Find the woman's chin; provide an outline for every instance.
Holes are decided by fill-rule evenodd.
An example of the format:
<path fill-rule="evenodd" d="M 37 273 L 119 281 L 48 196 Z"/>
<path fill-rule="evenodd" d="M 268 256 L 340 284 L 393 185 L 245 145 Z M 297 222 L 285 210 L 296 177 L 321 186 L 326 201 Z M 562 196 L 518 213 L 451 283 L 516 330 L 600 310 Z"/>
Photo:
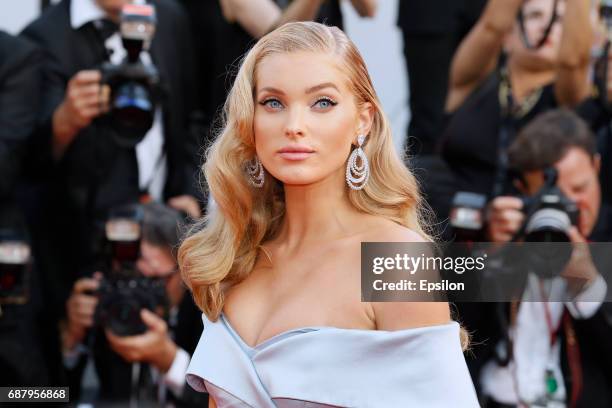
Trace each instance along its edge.
<path fill-rule="evenodd" d="M 286 185 L 306 185 L 314 182 L 318 179 L 309 173 L 311 172 L 305 169 L 301 169 L 297 168 L 289 169 L 285 168 L 280 171 L 272 172 L 268 170 L 275 178 L 281 182 Z"/>
<path fill-rule="evenodd" d="M 301 174 L 299 175 L 284 175 L 276 178 L 286 186 L 306 186 L 315 183 L 321 179 Z"/>
<path fill-rule="evenodd" d="M 314 183 L 314 180 L 310 179 L 306 179 L 302 177 L 297 177 L 293 178 L 294 177 L 290 178 L 278 179 L 286 186 L 306 186 Z"/>

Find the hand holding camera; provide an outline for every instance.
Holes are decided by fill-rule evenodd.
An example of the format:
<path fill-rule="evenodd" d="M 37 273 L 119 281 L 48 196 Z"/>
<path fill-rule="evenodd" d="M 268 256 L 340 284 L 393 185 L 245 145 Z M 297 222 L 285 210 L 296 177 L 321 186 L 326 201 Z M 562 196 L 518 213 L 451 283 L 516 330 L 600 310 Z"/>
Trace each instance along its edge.
<path fill-rule="evenodd" d="M 147 331 L 147 327 L 140 316 L 141 309 L 145 308 L 151 310 L 165 309 L 166 300 L 165 285 L 163 279 L 144 276 L 137 268 L 137 263 L 140 256 L 143 211 L 141 206 L 136 204 L 123 206 L 112 209 L 105 226 L 107 243 L 111 246 L 111 263 L 109 272 L 101 282 L 98 292 L 100 300 L 96 312 L 97 323 L 119 335 L 126 336 L 141 334 Z"/>
<path fill-rule="evenodd" d="M 149 204 L 144 206 L 142 216 L 138 215 L 139 211 L 132 212 L 129 207 L 113 211 L 107 223 L 107 237 L 113 246 L 114 258 L 122 264 L 131 264 L 137 259 L 134 265 L 140 276 L 138 279 L 134 276 L 122 278 L 115 283 L 134 283 L 130 290 L 117 286 L 106 294 L 107 301 L 102 300 L 99 307 L 101 316 L 106 316 L 105 335 L 112 349 L 129 362 L 145 362 L 153 365 L 162 372 L 168 371 L 176 356 L 178 348 L 171 338 L 168 325 L 162 316 L 164 307 L 180 304 L 184 290 L 176 266 L 176 261 L 170 249 L 175 247 L 179 237 L 181 214 L 162 205 Z M 140 219 L 142 219 L 142 229 L 137 226 Z M 132 245 L 137 238 L 139 246 Z M 138 317 L 138 322 L 133 319 L 128 316 Z M 135 251 L 129 248 L 140 248 Z M 106 303 L 106 311 L 102 310 Z M 115 305 L 123 305 L 119 309 Z"/>
<path fill-rule="evenodd" d="M 96 272 L 93 278 L 82 278 L 76 281 L 73 287 L 73 290 L 66 304 L 67 320 L 63 336 L 63 345 L 65 350 L 72 350 L 78 344 L 82 342 L 88 329 L 94 325 L 94 318 L 95 312 L 98 302 L 98 298 L 94 293 L 98 290 L 102 277 L 102 273 Z"/>
<path fill-rule="evenodd" d="M 509 196 L 501 196 L 493 199 L 488 208 L 488 216 L 487 233 L 488 239 L 494 242 L 507 242 L 511 240 L 520 228 L 524 221 L 525 217 L 522 211 L 523 207 L 523 202 L 520 198 Z"/>
<path fill-rule="evenodd" d="M 569 292 L 574 296 L 581 292 L 582 288 L 595 280 L 599 274 L 593 262 L 591 254 L 589 250 L 587 241 L 580 233 L 577 228 L 574 226 L 569 229 L 568 236 L 570 237 L 573 247 L 572 253 L 570 259 L 565 268 L 559 275 L 567 280 Z"/>
<path fill-rule="evenodd" d="M 157 20 L 154 6 L 146 4 L 127 4 L 122 8 L 120 28 L 125 57 L 121 63 L 117 64 L 107 62 L 102 65 L 102 83 L 107 84 L 110 90 L 109 110 L 110 114 L 109 123 L 114 141 L 121 147 L 130 148 L 135 146 L 142 140 L 153 125 L 158 102 L 160 98 L 160 82 L 159 73 L 155 65 L 151 63 L 150 58 L 144 58 L 143 52 L 148 50 L 155 33 Z"/>
<path fill-rule="evenodd" d="M 177 353 L 177 346 L 170 338 L 166 322 L 156 314 L 146 309 L 140 310 L 140 317 L 147 327 L 147 331 L 144 334 L 132 336 L 118 336 L 108 329 L 105 331 L 107 340 L 114 351 L 121 356 L 128 362 L 145 362 L 154 366 L 162 372 L 167 372 L 171 365 Z"/>
<path fill-rule="evenodd" d="M 95 118 L 109 111 L 109 99 L 110 91 L 109 87 L 100 83 L 102 76 L 100 71 L 94 70 L 83 70 L 74 75 L 68 83 L 64 99 L 55 112 L 53 116 L 53 132 L 56 137 L 56 146 L 65 148 L 79 131 L 90 125 Z"/>
<path fill-rule="evenodd" d="M 141 61 L 141 53 L 148 49 L 155 32 L 156 19 L 154 6 L 129 4 L 123 7 L 121 18 L 121 34 L 126 56 L 123 62 L 117 65 L 109 62 L 104 63 L 99 70 L 83 70 L 74 75 L 68 83 L 64 99 L 54 112 L 52 121 L 54 140 L 54 155 L 60 158 L 66 148 L 80 131 L 89 126 L 94 119 L 106 113 L 110 113 L 108 124 L 113 131 L 111 135 L 120 147 L 133 147 L 142 140 L 153 125 L 157 103 L 159 88 L 159 75 L 155 65 Z"/>
<path fill-rule="evenodd" d="M 97 272 L 93 278 L 84 278 L 77 281 L 67 304 L 67 324 L 64 329 L 64 349 L 70 350 L 83 341 L 88 329 L 98 325 L 106 330 L 107 336 L 116 339 L 120 337 L 132 339 L 125 343 L 115 341 L 120 354 L 129 360 L 147 361 L 150 359 L 163 370 L 168 356 L 173 356 L 176 348 L 167 335 L 167 325 L 155 312 L 162 314 L 167 310 L 168 300 L 178 296 L 170 288 L 178 276 L 175 269 L 175 262 L 170 255 L 170 250 L 163 246 L 157 247 L 145 240 L 141 242 L 143 230 L 157 231 L 155 225 L 160 223 L 160 219 L 148 219 L 147 228 L 143 227 L 144 208 L 136 203 L 113 208 L 105 224 L 106 245 L 108 248 L 109 268 L 104 274 Z M 157 350 L 151 354 L 142 354 L 139 350 L 144 346 Z M 177 227 L 171 218 L 169 227 L 174 231 Z M 149 267 L 153 261 L 161 271 Z M 149 232 L 153 238 L 157 237 L 156 232 Z M 162 247 L 168 251 L 167 256 Z"/>

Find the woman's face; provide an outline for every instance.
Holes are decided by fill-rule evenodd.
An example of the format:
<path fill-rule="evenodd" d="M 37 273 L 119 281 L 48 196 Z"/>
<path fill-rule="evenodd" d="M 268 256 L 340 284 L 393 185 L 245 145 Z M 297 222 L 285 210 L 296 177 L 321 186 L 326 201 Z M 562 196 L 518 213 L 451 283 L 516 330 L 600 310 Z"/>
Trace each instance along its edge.
<path fill-rule="evenodd" d="M 319 182 L 333 176 L 343 177 L 346 162 L 351 150 L 351 145 L 360 133 L 368 134 L 372 119 L 371 106 L 368 102 L 359 108 L 354 94 L 349 87 L 348 78 L 340 70 L 333 57 L 323 53 L 307 52 L 294 52 L 286 54 L 275 54 L 265 57 L 258 65 L 256 75 L 254 131 L 257 155 L 268 172 L 286 185 L 306 185 Z"/>
<path fill-rule="evenodd" d="M 509 40 L 511 53 L 530 66 L 545 67 L 549 68 L 554 67 L 558 58 L 558 54 L 561 40 L 563 15 L 565 11 L 565 0 L 559 0 L 557 4 L 557 10 L 553 11 L 554 0 L 529 0 L 522 6 L 525 31 L 526 36 L 530 44 L 534 46 L 538 44 L 543 37 L 554 11 L 554 21 L 546 40 L 539 49 L 527 49 L 523 43 L 521 36 L 519 26 L 517 22 Z"/>

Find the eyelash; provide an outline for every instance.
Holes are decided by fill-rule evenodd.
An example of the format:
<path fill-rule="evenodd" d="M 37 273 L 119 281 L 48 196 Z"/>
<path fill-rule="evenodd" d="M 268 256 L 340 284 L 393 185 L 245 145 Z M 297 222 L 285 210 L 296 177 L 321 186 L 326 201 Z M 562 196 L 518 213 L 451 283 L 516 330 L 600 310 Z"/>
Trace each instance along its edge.
<path fill-rule="evenodd" d="M 311 106 L 314 106 L 321 102 L 328 102 L 331 106 L 332 107 L 337 105 L 339 103 L 328 97 L 321 97 Z M 282 103 L 276 98 L 268 98 L 258 103 L 263 106 L 267 106 L 269 102 L 273 102 L 273 101 L 277 102 L 282 105 Z"/>
<path fill-rule="evenodd" d="M 317 100 L 313 106 L 316 105 L 321 102 L 328 102 L 331 106 L 332 107 L 337 105 L 339 103 L 335 101 L 328 97 L 322 97 Z"/>
<path fill-rule="evenodd" d="M 267 106 L 269 102 L 277 102 L 282 105 L 278 99 L 274 98 L 268 98 L 264 100 L 258 103 L 263 106 Z"/>

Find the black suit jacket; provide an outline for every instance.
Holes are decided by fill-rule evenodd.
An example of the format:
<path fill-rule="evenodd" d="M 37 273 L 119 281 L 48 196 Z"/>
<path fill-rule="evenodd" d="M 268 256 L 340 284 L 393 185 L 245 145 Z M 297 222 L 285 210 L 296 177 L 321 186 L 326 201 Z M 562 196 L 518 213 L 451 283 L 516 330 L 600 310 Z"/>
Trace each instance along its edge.
<path fill-rule="evenodd" d="M 22 181 L 28 158 L 32 153 L 32 135 L 36 125 L 41 76 L 39 63 L 41 55 L 38 49 L 29 42 L 0 31 L 0 229 L 14 231 L 27 237 L 27 230 L 22 209 L 17 202 L 18 189 Z M 49 362 L 51 355 L 58 356 L 57 343 L 53 341 L 53 334 L 46 331 L 49 327 L 42 318 L 44 301 L 42 288 L 46 287 L 40 280 L 37 267 L 29 270 L 28 289 L 28 303 L 21 305 L 3 305 L 0 318 L 0 386 L 37 386 L 50 385 L 52 374 Z"/>
<path fill-rule="evenodd" d="M 96 120 L 76 136 L 58 163 L 47 161 L 46 172 L 52 173 L 53 189 L 49 207 L 51 211 L 46 218 L 53 222 L 46 228 L 54 233 L 46 239 L 56 246 L 48 253 L 58 255 L 52 262 L 60 268 L 68 286 L 80 275 L 91 272 L 97 265 L 95 256 L 102 232 L 100 226 L 110 207 L 138 200 L 139 193 L 137 164 L 134 149 L 124 149 L 117 146 L 110 136 L 110 131 L 103 120 Z M 159 70 L 164 90 L 162 99 L 164 148 L 166 153 L 168 170 L 164 193 L 165 199 L 182 194 L 190 194 L 198 197 L 200 190 L 197 181 L 199 136 L 190 131 L 190 118 L 193 111 L 193 81 L 194 74 L 188 21 L 182 9 L 171 0 L 153 0 L 157 13 L 157 29 L 150 51 L 153 61 Z M 106 52 L 99 36 L 92 24 L 87 24 L 75 31 L 70 24 L 70 0 L 65 0 L 47 9 L 42 16 L 26 27 L 22 35 L 38 43 L 45 52 L 44 65 L 44 92 L 40 119 L 39 138 L 47 142 L 47 151 L 50 152 L 52 114 L 63 100 L 68 80 L 81 70 L 99 68 L 106 58 Z"/>
<path fill-rule="evenodd" d="M 461 36 L 465 35 L 478 18 L 487 0 L 448 0 L 416 1 L 414 0 L 404 1 L 399 0 L 398 25 L 405 33 L 427 35 L 458 32 Z"/>
<path fill-rule="evenodd" d="M 13 37 L 4 32 L 0 31 L 0 175 L 0 200 L 5 203 L 14 193 L 17 180 L 22 172 L 25 155 L 37 122 L 37 103 L 39 99 L 41 76 L 39 63 L 41 55 L 33 44 L 23 39 Z"/>

